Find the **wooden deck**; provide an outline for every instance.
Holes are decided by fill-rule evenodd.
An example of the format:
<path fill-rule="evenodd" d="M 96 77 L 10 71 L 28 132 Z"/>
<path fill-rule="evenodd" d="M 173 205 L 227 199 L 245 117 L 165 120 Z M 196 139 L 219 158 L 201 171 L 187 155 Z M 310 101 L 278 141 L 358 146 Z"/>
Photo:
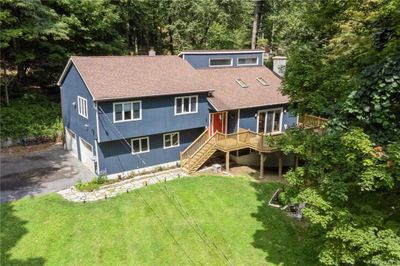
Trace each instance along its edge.
<path fill-rule="evenodd" d="M 230 134 L 224 134 L 216 132 L 211 137 L 207 128 L 193 143 L 180 154 L 181 166 L 191 173 L 196 171 L 214 152 L 218 150 L 226 153 L 229 158 L 229 152 L 247 148 L 249 148 L 260 152 L 261 153 L 271 153 L 279 150 L 275 147 L 270 145 L 267 141 L 266 135 L 253 132 L 248 130 L 240 129 L 239 132 Z M 280 133 L 276 135 L 272 137 L 279 137 Z"/>
<path fill-rule="evenodd" d="M 224 152 L 233 151 L 246 148 L 250 148 L 260 152 L 264 152 L 268 153 L 277 151 L 277 148 L 268 144 L 267 140 L 266 135 L 258 133 L 253 132 L 248 130 L 240 129 L 239 133 L 226 134 L 222 134 L 217 132 L 215 136 L 215 143 L 217 149 Z M 274 137 L 278 137 L 280 134 L 275 135 L 271 135 Z"/>
<path fill-rule="evenodd" d="M 258 133 L 243 129 L 239 129 L 239 132 L 228 134 L 217 132 L 210 136 L 209 129 L 206 129 L 196 140 L 183 151 L 180 154 L 181 166 L 190 173 L 197 171 L 217 150 L 225 152 L 226 156 L 226 168 L 229 172 L 229 156 L 230 152 L 242 149 L 249 148 L 258 151 L 260 154 L 260 173 L 263 174 L 263 165 L 267 154 L 276 152 L 279 156 L 279 168 L 281 173 L 281 168 L 282 161 L 280 153 L 277 147 L 273 143 L 275 138 L 279 138 L 281 134 L 269 135 Z M 327 123 L 327 119 L 319 117 L 307 115 L 299 117 L 299 127 L 315 130 L 323 131 L 323 125 Z"/>

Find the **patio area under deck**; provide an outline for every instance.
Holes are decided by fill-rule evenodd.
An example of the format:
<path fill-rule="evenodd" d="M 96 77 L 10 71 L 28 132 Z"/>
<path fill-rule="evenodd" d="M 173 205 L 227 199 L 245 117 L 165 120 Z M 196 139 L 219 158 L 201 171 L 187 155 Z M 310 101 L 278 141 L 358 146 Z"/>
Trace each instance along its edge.
<path fill-rule="evenodd" d="M 229 162 L 230 158 L 230 152 L 237 151 L 242 149 L 249 148 L 258 151 L 260 155 L 260 178 L 264 177 L 264 163 L 268 156 L 275 153 L 278 157 L 278 172 L 279 178 L 282 178 L 282 156 L 277 147 L 276 147 L 267 142 L 267 135 L 253 132 L 248 130 L 240 129 L 238 133 L 226 134 L 217 133 L 216 138 L 216 148 L 220 151 L 225 152 L 225 167 L 227 172 L 231 171 L 230 170 Z M 282 134 L 276 134 L 274 135 L 269 135 L 273 138 L 277 138 Z"/>

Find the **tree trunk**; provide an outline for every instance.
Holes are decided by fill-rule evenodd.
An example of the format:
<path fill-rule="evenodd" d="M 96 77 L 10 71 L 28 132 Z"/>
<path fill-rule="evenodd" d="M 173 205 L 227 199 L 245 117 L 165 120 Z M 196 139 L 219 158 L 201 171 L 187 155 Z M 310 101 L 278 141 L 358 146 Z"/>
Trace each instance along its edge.
<path fill-rule="evenodd" d="M 130 22 L 128 21 L 126 24 L 127 41 L 128 50 L 130 55 L 131 55 L 133 51 L 132 52 L 133 48 L 132 33 Z"/>
<path fill-rule="evenodd" d="M 9 80 L 7 78 L 6 68 L 4 66 L 4 79 L 5 95 L 6 104 L 8 107 L 9 103 L 8 87 Z"/>
<path fill-rule="evenodd" d="M 169 49 L 172 56 L 174 53 L 173 39 L 173 35 L 172 30 L 168 27 L 169 43 Z M 171 26 L 172 24 L 172 20 L 170 16 L 169 15 L 168 20 L 169 26 Z"/>
<path fill-rule="evenodd" d="M 260 17 L 260 7 L 262 2 L 259 0 L 257 0 L 255 3 L 254 20 L 253 19 L 252 34 L 251 45 L 251 49 L 255 49 L 256 48 L 257 38 L 258 28 Z"/>
<path fill-rule="evenodd" d="M 17 79 L 19 83 L 20 81 L 20 83 L 24 80 L 25 74 L 25 70 L 24 63 L 19 63 L 17 66 Z"/>
<path fill-rule="evenodd" d="M 137 55 L 138 55 L 138 39 L 136 34 L 135 32 L 134 39 L 134 54 Z"/>

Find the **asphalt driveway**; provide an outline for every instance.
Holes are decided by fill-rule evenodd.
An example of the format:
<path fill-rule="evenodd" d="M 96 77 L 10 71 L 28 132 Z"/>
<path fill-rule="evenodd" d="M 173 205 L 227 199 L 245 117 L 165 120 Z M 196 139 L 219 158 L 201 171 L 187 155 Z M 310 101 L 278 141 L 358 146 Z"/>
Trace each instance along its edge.
<path fill-rule="evenodd" d="M 61 190 L 69 187 L 73 185 L 79 180 L 86 182 L 93 178 L 94 174 L 87 168 L 76 158 L 70 153 L 64 150 L 61 144 L 55 144 L 44 150 L 37 151 L 21 155 L 0 154 L 0 178 L 1 202 L 13 200 L 21 198 L 25 196 L 30 196 L 44 194 Z"/>

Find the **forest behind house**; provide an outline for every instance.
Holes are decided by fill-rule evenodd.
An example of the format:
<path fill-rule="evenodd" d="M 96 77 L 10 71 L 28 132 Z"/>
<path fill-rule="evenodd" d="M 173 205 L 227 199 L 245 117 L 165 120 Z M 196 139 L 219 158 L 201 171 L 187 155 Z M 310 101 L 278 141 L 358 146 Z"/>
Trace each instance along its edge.
<path fill-rule="evenodd" d="M 319 240 L 319 260 L 326 265 L 400 265 L 400 18 L 400 0 L 307 1 L 273 0 L 258 1 L 236 0 L 161 1 L 143 0 L 97 0 L 85 1 L 63 0 L 44 1 L 34 0 L 1 0 L 0 22 L 1 34 L 1 139 L 51 134 L 63 127 L 59 119 L 59 90 L 56 83 L 70 55 L 145 55 L 152 46 L 158 54 L 176 54 L 185 49 L 239 49 L 260 48 L 275 54 L 289 57 L 282 92 L 290 97 L 290 111 L 296 114 L 313 114 L 330 119 L 323 134 L 297 129 L 287 131 L 278 144 L 283 152 L 298 154 L 301 166 L 291 170 L 284 176 L 289 185 L 281 197 L 284 202 L 308 202 L 304 213 L 310 223 L 309 228 Z"/>

